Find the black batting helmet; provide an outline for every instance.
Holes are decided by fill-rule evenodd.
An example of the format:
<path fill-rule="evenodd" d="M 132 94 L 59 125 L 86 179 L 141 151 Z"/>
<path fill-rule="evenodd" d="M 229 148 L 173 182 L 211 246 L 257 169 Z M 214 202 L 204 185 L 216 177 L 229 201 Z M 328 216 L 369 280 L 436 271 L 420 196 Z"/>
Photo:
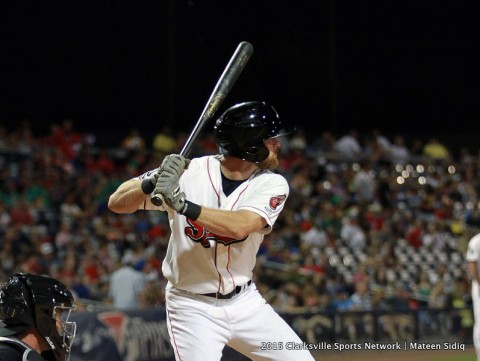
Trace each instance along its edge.
<path fill-rule="evenodd" d="M 76 323 L 68 321 L 70 313 L 75 307 L 73 295 L 63 283 L 49 277 L 34 275 L 26 273 L 13 274 L 0 291 L 0 318 L 7 328 L 24 331 L 30 328 L 36 328 L 49 345 L 57 361 L 66 361 L 76 332 Z"/>
<path fill-rule="evenodd" d="M 264 102 L 256 101 L 251 101 L 238 104 L 233 106 L 225 111 L 217 120 L 214 127 L 215 135 L 220 154 L 236 157 L 250 162 L 257 163 L 261 162 L 267 158 L 269 153 L 268 148 L 264 145 L 264 140 L 280 136 L 289 134 L 295 131 L 296 127 L 292 125 L 288 125 L 281 121 L 275 109 Z"/>

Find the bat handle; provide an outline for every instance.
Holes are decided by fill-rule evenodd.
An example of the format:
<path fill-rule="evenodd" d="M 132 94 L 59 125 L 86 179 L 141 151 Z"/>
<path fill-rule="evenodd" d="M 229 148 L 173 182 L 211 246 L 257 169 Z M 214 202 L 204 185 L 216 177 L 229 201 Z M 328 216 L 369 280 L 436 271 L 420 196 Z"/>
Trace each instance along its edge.
<path fill-rule="evenodd" d="M 162 205 L 163 204 L 163 200 L 161 196 L 156 194 L 151 197 L 151 203 L 158 207 Z M 187 142 L 184 146 L 180 153 L 183 157 L 187 158 L 190 152 L 192 142 Z M 190 143 L 190 147 L 189 145 Z"/>

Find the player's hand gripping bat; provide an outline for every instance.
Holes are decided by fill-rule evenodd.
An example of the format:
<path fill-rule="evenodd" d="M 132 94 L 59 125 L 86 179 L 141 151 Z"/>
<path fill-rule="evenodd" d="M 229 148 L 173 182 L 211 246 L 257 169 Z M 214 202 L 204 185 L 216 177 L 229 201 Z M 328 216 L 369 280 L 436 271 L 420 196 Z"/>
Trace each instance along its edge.
<path fill-rule="evenodd" d="M 248 42 L 244 41 L 239 44 L 219 79 L 201 115 L 192 131 L 182 149 L 180 155 L 187 157 L 204 127 L 212 118 L 230 91 L 246 65 L 253 52 L 253 46 Z M 162 204 L 162 199 L 160 195 L 154 195 L 151 199 L 151 201 L 154 205 L 159 206 Z"/>

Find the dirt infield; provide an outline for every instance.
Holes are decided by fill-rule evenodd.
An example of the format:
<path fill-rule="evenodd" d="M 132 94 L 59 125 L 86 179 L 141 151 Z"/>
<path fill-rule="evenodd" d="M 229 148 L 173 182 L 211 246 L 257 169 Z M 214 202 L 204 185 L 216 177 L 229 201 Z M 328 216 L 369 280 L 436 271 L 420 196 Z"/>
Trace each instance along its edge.
<path fill-rule="evenodd" d="M 320 361 L 441 361 L 468 360 L 475 361 L 476 359 L 473 347 L 467 346 L 465 351 L 457 350 L 421 350 L 393 351 L 380 350 L 370 351 L 363 350 L 359 351 L 316 351 L 314 354 L 315 360 Z"/>

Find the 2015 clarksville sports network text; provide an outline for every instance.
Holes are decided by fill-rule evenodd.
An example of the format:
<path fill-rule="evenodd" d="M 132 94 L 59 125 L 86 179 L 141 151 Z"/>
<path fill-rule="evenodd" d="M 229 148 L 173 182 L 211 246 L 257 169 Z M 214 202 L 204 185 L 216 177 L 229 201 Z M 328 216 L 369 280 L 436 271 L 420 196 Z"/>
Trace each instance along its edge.
<path fill-rule="evenodd" d="M 279 350 L 283 349 L 292 350 L 330 350 L 337 351 L 362 350 L 397 350 L 401 351 L 416 350 L 460 350 L 465 351 L 465 344 L 457 342 L 429 343 L 417 342 L 401 342 L 379 343 L 374 342 L 352 343 L 341 343 L 337 342 L 333 343 L 325 342 L 312 343 L 302 342 L 262 342 L 261 346 L 262 350 Z"/>

